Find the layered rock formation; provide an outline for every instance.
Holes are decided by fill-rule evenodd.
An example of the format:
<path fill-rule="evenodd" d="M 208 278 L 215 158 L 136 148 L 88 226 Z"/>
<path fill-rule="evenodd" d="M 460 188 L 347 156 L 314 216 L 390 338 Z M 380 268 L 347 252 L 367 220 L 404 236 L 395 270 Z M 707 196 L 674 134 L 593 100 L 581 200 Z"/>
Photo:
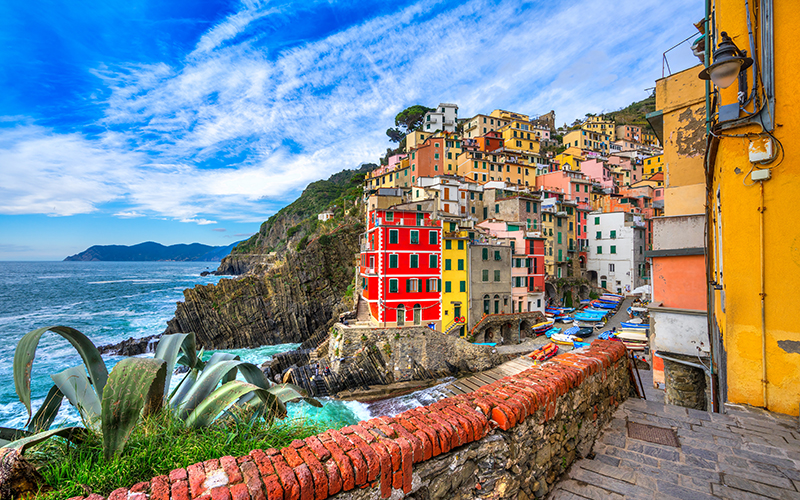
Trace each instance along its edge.
<path fill-rule="evenodd" d="M 256 273 L 252 272 L 238 279 L 223 279 L 216 285 L 200 285 L 184 291 L 185 301 L 177 304 L 175 317 L 169 321 L 166 333 L 195 332 L 199 346 L 211 349 L 253 347 L 261 345 L 300 342 L 331 326 L 340 313 L 352 307 L 352 298 L 345 297 L 348 287 L 354 278 L 355 257 L 358 252 L 359 235 L 364 227 L 357 218 L 347 218 L 332 233 L 318 235 L 309 241 L 304 249 L 287 251 L 280 258 L 262 259 L 263 271 Z"/>

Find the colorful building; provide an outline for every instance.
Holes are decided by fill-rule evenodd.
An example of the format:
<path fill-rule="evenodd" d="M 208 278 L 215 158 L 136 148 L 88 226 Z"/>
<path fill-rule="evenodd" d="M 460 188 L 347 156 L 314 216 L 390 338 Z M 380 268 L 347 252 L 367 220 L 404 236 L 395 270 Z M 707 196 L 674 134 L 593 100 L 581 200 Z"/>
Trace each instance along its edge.
<path fill-rule="evenodd" d="M 368 212 L 367 230 L 362 237 L 360 272 L 363 299 L 368 303 L 372 320 L 383 326 L 431 325 L 438 330 L 442 327 L 441 304 L 441 220 L 432 220 L 430 211 L 415 210 L 410 203 L 386 209 L 379 209 Z"/>
<path fill-rule="evenodd" d="M 629 294 L 638 287 L 647 283 L 648 271 L 645 260 L 645 224 L 642 218 L 626 212 L 618 212 L 606 213 L 594 212 L 589 214 L 589 246 L 587 270 L 590 280 L 597 286 L 618 294 Z"/>
<path fill-rule="evenodd" d="M 450 103 L 440 103 L 435 110 L 426 113 L 423 119 L 422 127 L 424 131 L 432 133 L 438 131 L 455 132 L 457 120 L 458 105 Z"/>
<path fill-rule="evenodd" d="M 797 110 L 800 64 L 796 56 L 796 26 L 800 25 L 800 11 L 796 2 L 752 0 L 748 12 L 746 3 L 729 0 L 716 0 L 712 14 L 714 34 L 727 33 L 733 43 L 756 62 L 743 72 L 748 88 L 739 89 L 736 81 L 713 97 L 713 86 L 706 87 L 706 99 L 717 104 L 718 108 L 709 110 L 714 134 L 709 149 L 706 203 L 710 210 L 708 227 L 710 268 L 709 281 L 713 283 L 712 332 L 719 368 L 721 394 L 728 402 L 748 404 L 791 415 L 798 415 L 800 399 L 800 329 L 794 313 L 798 308 L 797 286 L 800 281 L 800 227 L 793 222 L 797 212 L 797 192 L 800 167 L 793 156 L 800 132 L 800 124 L 795 118 Z M 745 103 L 736 102 L 740 89 L 745 97 Z M 706 46 L 715 45 L 720 39 L 707 39 Z"/>
<path fill-rule="evenodd" d="M 465 337 L 469 321 L 469 280 L 469 228 L 460 226 L 466 224 L 466 220 L 459 218 L 443 218 L 442 255 L 442 298 L 443 324 L 442 331 L 448 334 L 456 334 Z"/>
<path fill-rule="evenodd" d="M 469 246 L 470 300 L 469 321 L 468 325 L 470 329 L 487 314 L 507 314 L 512 312 L 511 271 L 511 246 L 496 239 L 484 237 L 479 241 L 475 241 Z M 483 340 L 490 342 L 498 340 L 490 338 Z"/>
<path fill-rule="evenodd" d="M 658 172 L 662 172 L 664 166 L 662 162 L 663 158 L 663 153 L 658 155 L 652 156 L 644 159 L 643 164 L 643 172 L 646 177 L 648 177 Z"/>
<path fill-rule="evenodd" d="M 592 131 L 588 131 L 584 129 L 577 129 L 569 132 L 564 135 L 562 141 L 563 145 L 569 147 L 575 147 L 592 151 L 609 153 L 611 141 L 609 135 L 603 133 Z"/>

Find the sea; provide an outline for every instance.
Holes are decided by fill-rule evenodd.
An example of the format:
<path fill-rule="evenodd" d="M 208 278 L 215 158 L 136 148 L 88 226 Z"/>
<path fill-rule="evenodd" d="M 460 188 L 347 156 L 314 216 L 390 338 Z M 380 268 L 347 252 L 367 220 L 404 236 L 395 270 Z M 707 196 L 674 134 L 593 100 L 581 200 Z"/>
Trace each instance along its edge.
<path fill-rule="evenodd" d="M 84 333 L 98 346 L 162 333 L 173 316 L 178 302 L 183 300 L 183 290 L 199 285 L 216 283 L 221 277 L 211 275 L 201 276 L 202 271 L 213 271 L 217 264 L 206 262 L 0 262 L 0 427 L 24 428 L 28 415 L 15 391 L 13 379 L 13 361 L 16 344 L 25 333 L 41 327 L 60 325 L 72 327 Z M 323 408 L 316 408 L 304 403 L 289 405 L 289 419 L 317 422 L 332 427 L 348 425 L 376 416 L 391 416 L 413 407 L 432 403 L 442 397 L 439 385 L 413 393 L 369 404 L 320 398 Z M 58 335 L 48 331 L 41 339 L 32 369 L 32 403 L 35 412 L 52 385 L 50 375 L 83 363 L 70 343 Z M 295 349 L 299 344 L 282 344 L 224 351 L 239 355 L 242 360 L 259 365 L 277 353 Z M 65 399 L 55 425 L 72 425 L 79 422 L 78 414 Z M 109 372 L 122 356 L 103 356 Z"/>

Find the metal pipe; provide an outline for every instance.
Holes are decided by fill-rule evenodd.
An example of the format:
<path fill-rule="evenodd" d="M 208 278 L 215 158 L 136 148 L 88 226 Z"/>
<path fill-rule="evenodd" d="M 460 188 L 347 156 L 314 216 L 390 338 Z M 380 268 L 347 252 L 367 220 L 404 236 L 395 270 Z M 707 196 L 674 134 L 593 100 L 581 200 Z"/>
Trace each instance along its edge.
<path fill-rule="evenodd" d="M 665 360 L 693 367 L 702 369 L 706 374 L 708 371 L 707 367 L 701 364 L 682 360 L 665 355 L 662 352 L 656 351 L 656 355 L 664 360 Z"/>
<path fill-rule="evenodd" d="M 765 289 L 765 247 L 764 224 L 764 213 L 766 209 L 764 202 L 764 182 L 760 181 L 760 206 L 758 210 L 760 214 L 760 289 L 761 311 L 761 327 L 762 355 L 762 379 L 763 407 L 768 409 L 767 365 L 766 344 L 765 300 L 766 296 Z"/>

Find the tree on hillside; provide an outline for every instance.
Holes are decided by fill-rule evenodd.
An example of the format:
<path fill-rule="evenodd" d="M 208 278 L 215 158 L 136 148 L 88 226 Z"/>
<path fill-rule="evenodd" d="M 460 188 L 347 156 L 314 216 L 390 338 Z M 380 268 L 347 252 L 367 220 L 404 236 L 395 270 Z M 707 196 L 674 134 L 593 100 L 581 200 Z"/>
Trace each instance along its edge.
<path fill-rule="evenodd" d="M 399 142 L 404 136 L 410 132 L 421 128 L 425 114 L 434 109 L 421 105 L 414 105 L 405 109 L 396 115 L 395 120 L 395 124 L 397 128 L 390 128 L 385 132 L 392 142 Z"/>

